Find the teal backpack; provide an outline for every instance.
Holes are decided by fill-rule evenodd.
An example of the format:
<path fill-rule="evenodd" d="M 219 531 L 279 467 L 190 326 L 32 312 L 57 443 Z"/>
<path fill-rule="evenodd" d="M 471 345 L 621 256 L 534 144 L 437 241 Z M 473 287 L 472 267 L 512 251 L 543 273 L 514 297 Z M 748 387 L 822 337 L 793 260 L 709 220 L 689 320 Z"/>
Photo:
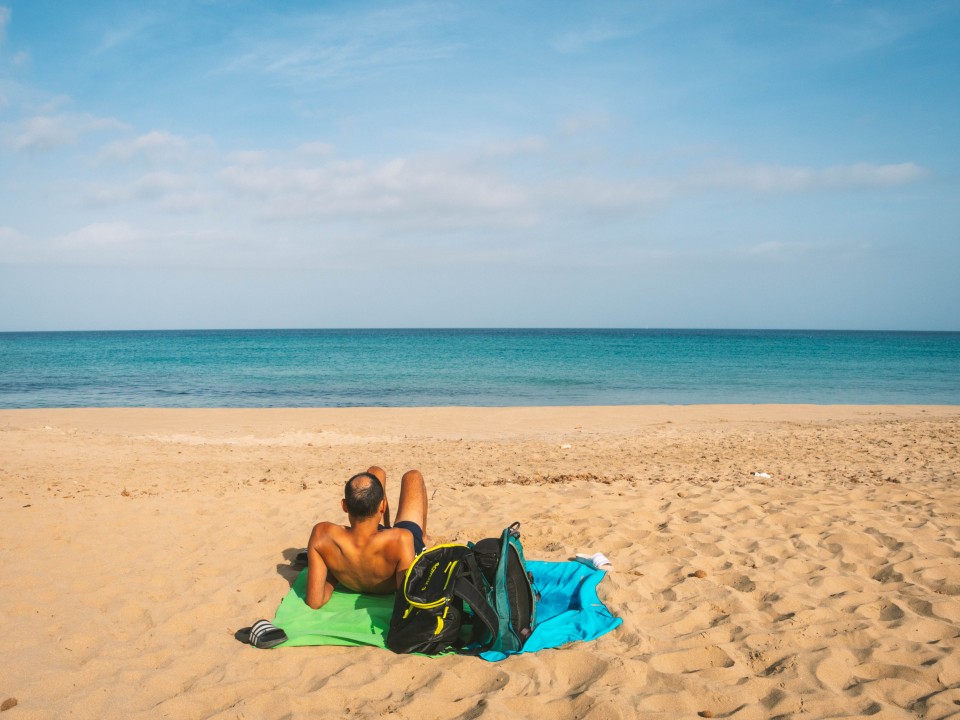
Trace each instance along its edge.
<path fill-rule="evenodd" d="M 527 569 L 519 531 L 519 523 L 514 523 L 503 531 L 499 538 L 487 538 L 476 543 L 440 545 L 422 552 L 408 569 L 403 587 L 397 592 L 386 644 L 393 652 L 433 654 L 450 651 L 473 654 L 491 650 L 506 653 L 519 652 L 536 627 L 536 606 L 539 596 L 535 589 L 533 576 Z"/>

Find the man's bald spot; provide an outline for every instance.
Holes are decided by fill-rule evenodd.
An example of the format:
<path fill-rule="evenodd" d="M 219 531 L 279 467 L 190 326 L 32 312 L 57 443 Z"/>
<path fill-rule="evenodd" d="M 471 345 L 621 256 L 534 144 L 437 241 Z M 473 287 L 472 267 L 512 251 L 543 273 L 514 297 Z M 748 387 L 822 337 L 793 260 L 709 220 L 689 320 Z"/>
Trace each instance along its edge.
<path fill-rule="evenodd" d="M 384 498 L 384 490 L 382 484 L 378 478 L 369 472 L 363 472 L 355 475 L 348 480 L 345 486 L 344 497 L 348 513 L 352 516 L 362 519 L 374 515 L 379 509 L 380 504 Z"/>

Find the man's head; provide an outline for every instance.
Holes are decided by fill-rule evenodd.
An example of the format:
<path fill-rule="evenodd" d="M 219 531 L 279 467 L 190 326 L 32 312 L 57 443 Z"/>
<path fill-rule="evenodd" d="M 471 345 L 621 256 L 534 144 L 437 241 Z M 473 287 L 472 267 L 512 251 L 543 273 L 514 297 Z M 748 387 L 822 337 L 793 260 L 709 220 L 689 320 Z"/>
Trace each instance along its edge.
<path fill-rule="evenodd" d="M 369 472 L 364 472 L 351 477 L 347 482 L 345 486 L 343 505 L 345 511 L 352 517 L 359 519 L 364 519 L 383 511 L 381 507 L 385 499 L 383 487 L 379 479 Z"/>

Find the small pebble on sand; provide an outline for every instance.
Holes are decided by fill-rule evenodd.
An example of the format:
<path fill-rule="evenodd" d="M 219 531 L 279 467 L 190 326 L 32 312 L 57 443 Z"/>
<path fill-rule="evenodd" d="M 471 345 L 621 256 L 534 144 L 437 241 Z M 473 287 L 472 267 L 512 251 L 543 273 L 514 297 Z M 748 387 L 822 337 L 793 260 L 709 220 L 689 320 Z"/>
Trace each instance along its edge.
<path fill-rule="evenodd" d="M 18 704 L 18 700 L 14 697 L 10 697 L 3 701 L 0 705 L 0 712 L 9 710 Z"/>
<path fill-rule="evenodd" d="M 706 577 L 706 572 L 702 570 L 696 570 L 688 575 L 688 577 L 693 577 L 702 579 L 702 578 Z"/>

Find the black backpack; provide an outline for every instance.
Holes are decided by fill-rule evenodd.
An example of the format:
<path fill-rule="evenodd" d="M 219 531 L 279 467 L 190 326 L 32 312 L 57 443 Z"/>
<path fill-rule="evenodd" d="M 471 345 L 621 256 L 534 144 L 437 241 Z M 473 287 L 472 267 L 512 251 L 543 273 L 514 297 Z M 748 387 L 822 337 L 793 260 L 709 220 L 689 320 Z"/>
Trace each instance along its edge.
<path fill-rule="evenodd" d="M 536 603 L 539 598 L 533 586 L 533 576 L 527 571 L 519 531 L 519 522 L 503 530 L 501 537 L 482 540 L 476 543 L 440 545 L 422 552 L 408 569 L 403 587 L 397 592 L 386 644 L 393 652 L 435 654 L 449 650 L 467 653 L 477 653 L 489 650 L 504 652 L 519 652 L 536 625 Z"/>

